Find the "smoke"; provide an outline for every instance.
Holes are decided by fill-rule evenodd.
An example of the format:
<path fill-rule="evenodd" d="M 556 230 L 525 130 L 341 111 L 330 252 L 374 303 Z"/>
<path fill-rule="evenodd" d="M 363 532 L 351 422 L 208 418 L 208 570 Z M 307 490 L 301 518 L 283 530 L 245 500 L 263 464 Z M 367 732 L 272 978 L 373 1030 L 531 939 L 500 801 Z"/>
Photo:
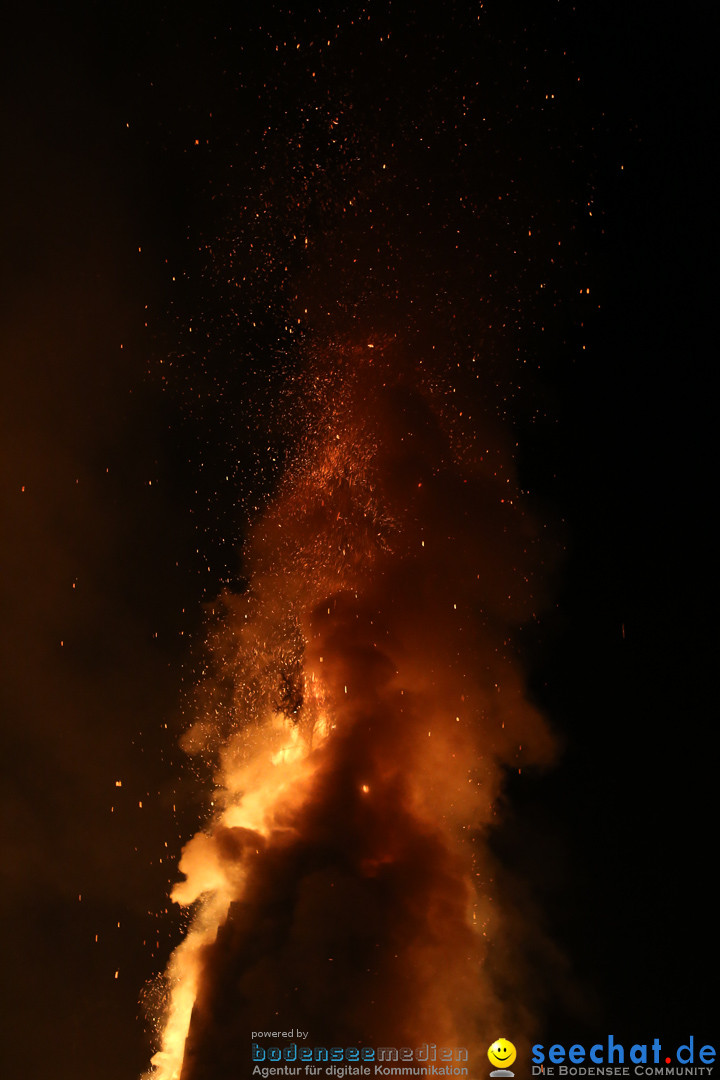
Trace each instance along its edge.
<path fill-rule="evenodd" d="M 186 735 L 185 749 L 217 764 L 216 816 L 185 848 L 173 899 L 185 906 L 199 901 L 194 924 L 167 972 L 172 990 L 162 1050 L 155 1056 L 156 1076 L 198 1080 L 237 1078 L 250 1060 L 250 1030 L 303 1028 L 317 1045 L 465 1045 L 477 1056 L 499 1031 L 525 1032 L 529 1021 L 508 990 L 513 974 L 495 977 L 492 971 L 508 962 L 513 911 L 493 909 L 494 867 L 486 842 L 507 771 L 549 762 L 554 748 L 544 721 L 527 698 L 512 646 L 512 629 L 535 618 L 541 605 L 544 551 L 540 528 L 522 508 L 511 453 L 488 416 L 468 417 L 447 388 L 393 342 L 331 348 L 306 379 L 307 432 L 273 502 L 255 523 L 245 549 L 246 592 L 226 594 L 216 606 L 197 720 Z"/>

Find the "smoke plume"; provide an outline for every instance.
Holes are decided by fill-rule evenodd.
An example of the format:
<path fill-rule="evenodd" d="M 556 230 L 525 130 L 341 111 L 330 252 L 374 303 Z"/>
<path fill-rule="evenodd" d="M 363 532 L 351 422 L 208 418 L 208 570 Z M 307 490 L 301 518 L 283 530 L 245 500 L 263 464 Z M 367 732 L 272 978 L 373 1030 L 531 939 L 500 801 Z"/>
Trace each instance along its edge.
<path fill-rule="evenodd" d="M 197 907 L 192 928 L 170 964 L 171 997 L 162 1050 L 155 1056 L 156 1076 L 188 1080 L 229 1080 L 250 1069 L 251 1030 L 302 1028 L 319 1045 L 466 1046 L 476 1057 L 505 1025 L 526 1025 L 521 1008 L 505 995 L 493 973 L 493 957 L 505 952 L 504 919 L 493 908 L 492 864 L 485 841 L 507 770 L 549 761 L 553 744 L 543 721 L 526 697 L 511 645 L 511 629 L 533 619 L 542 601 L 540 531 L 520 503 L 511 454 L 488 417 L 468 418 L 447 390 L 394 342 L 332 348 L 306 379 L 307 433 L 275 499 L 253 526 L 245 550 L 246 590 L 224 595 L 215 608 L 199 716 L 184 739 L 187 751 L 217 762 L 216 816 L 185 848 L 174 900 Z"/>

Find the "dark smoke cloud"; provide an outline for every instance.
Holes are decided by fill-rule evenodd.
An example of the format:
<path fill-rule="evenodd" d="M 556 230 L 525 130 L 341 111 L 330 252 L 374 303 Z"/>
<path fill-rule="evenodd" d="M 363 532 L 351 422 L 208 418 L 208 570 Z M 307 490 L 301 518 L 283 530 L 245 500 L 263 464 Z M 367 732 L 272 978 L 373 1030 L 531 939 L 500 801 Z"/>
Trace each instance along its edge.
<path fill-rule="evenodd" d="M 291 638 L 301 643 L 300 665 L 306 685 L 322 686 L 322 709 L 332 718 L 333 730 L 309 752 L 310 771 L 287 794 L 277 793 L 268 834 L 218 824 L 209 831 L 215 857 L 234 886 L 234 898 L 214 943 L 206 945 L 181 1080 L 224 1080 L 250 1067 L 250 1030 L 302 1028 L 316 1045 L 419 1045 L 425 1041 L 482 1051 L 497 1030 L 523 1031 L 527 1017 L 492 976 L 493 950 L 513 958 L 506 927 L 522 938 L 512 910 L 492 913 L 494 866 L 483 835 L 493 820 L 506 769 L 550 761 L 553 742 L 543 721 L 526 698 L 511 639 L 513 627 L 534 618 L 543 602 L 542 565 L 549 549 L 518 501 L 512 460 L 480 421 L 458 438 L 459 411 L 441 392 L 422 387 L 397 346 L 369 358 L 354 350 L 333 358 L 348 370 L 318 373 L 328 391 L 315 427 L 276 501 L 254 527 L 246 566 L 251 609 L 229 605 L 216 642 L 216 677 L 234 682 L 224 726 L 202 718 L 189 742 L 219 749 L 227 776 L 231 759 L 248 755 L 258 718 L 243 714 L 248 681 L 259 680 L 276 695 Z M 264 655 L 259 677 L 257 647 L 248 648 L 248 620 L 294 628 Z M 293 720 L 310 741 L 317 715 L 306 698 Z"/>

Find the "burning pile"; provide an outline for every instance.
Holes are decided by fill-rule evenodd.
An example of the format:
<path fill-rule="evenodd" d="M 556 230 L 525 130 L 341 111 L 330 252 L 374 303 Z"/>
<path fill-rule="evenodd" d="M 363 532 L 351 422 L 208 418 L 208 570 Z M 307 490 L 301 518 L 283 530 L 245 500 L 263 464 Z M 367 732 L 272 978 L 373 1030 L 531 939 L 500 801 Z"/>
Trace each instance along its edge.
<path fill-rule="evenodd" d="M 469 421 L 452 403 L 453 396 L 392 346 L 337 350 L 309 376 L 310 424 L 299 454 L 271 505 L 254 524 L 245 550 L 246 592 L 222 596 L 211 638 L 202 713 L 186 735 L 185 749 L 218 762 L 214 818 L 185 847 L 173 900 L 197 907 L 191 929 L 168 966 L 170 996 L 161 1049 L 153 1060 L 155 1080 L 224 1080 L 250 1074 L 250 1030 L 303 1028 L 317 1045 L 416 1045 L 468 1046 L 472 1060 L 506 1024 L 522 1022 L 518 1004 L 505 1002 L 492 975 L 492 950 L 503 948 L 505 914 L 492 911 L 492 866 L 485 842 L 506 769 L 549 759 L 552 743 L 541 718 L 526 698 L 510 641 L 510 629 L 534 617 L 539 603 L 535 577 L 542 560 L 537 528 L 519 506 L 511 456 L 489 420 Z"/>

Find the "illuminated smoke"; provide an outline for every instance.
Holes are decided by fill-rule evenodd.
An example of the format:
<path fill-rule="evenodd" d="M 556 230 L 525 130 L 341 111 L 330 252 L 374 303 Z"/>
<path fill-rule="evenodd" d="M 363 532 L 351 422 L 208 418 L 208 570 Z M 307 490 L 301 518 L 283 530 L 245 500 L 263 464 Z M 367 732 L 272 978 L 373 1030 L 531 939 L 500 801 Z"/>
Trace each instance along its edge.
<path fill-rule="evenodd" d="M 244 557 L 247 591 L 223 596 L 216 605 L 199 716 L 184 738 L 187 751 L 217 762 L 215 816 L 184 848 L 174 901 L 198 906 L 190 931 L 169 965 L 170 1002 L 162 1042 L 150 1075 L 162 1080 L 223 1080 L 248 1073 L 251 1029 L 303 1028 L 313 1044 L 417 1046 L 424 1042 L 467 1047 L 477 1056 L 500 1030 L 518 1032 L 525 1016 L 493 976 L 493 950 L 500 954 L 513 913 L 493 910 L 493 866 L 485 841 L 507 770 L 547 761 L 553 749 L 543 721 L 526 697 L 510 639 L 512 628 L 532 620 L 538 611 L 543 550 L 537 525 L 523 512 L 510 453 L 488 417 L 464 415 L 451 393 L 422 375 L 422 367 L 391 346 L 335 349 L 307 379 L 308 433 L 274 500 L 252 527 Z"/>

